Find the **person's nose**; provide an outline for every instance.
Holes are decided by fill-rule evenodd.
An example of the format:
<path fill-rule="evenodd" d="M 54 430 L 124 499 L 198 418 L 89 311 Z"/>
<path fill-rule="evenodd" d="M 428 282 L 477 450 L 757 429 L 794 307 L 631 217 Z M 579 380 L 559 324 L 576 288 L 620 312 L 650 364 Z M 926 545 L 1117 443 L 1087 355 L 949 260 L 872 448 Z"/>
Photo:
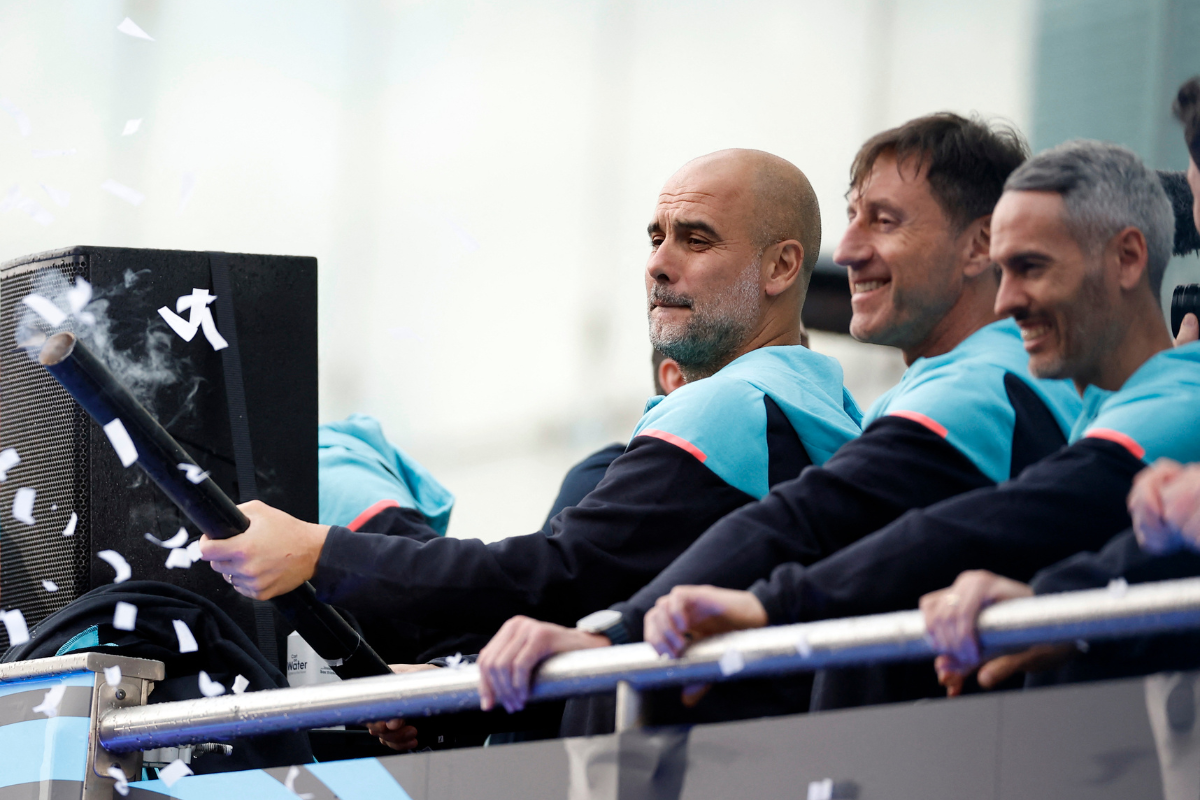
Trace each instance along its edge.
<path fill-rule="evenodd" d="M 851 270 L 863 268 L 872 259 L 873 251 L 868 238 L 861 227 L 851 222 L 838 244 L 833 255 L 834 262 Z"/>
<path fill-rule="evenodd" d="M 1001 269 L 1001 280 L 997 293 L 994 308 L 996 314 L 1003 317 L 1018 316 L 1029 306 L 1030 299 L 1021 280 L 1010 271 L 1005 269 Z"/>
<path fill-rule="evenodd" d="M 653 250 L 648 260 L 646 269 L 648 280 L 652 283 L 674 283 L 680 278 L 680 262 L 667 242 L 665 241 Z"/>

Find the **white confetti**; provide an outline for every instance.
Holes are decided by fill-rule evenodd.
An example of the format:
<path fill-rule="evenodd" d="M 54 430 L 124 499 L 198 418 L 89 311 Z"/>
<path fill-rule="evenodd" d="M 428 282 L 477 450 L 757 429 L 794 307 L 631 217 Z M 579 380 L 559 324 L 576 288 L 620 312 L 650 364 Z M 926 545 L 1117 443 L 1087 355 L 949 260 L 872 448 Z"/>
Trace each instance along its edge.
<path fill-rule="evenodd" d="M 169 569 L 178 568 L 191 568 L 193 561 L 188 553 L 186 548 L 172 548 L 164 565 Z"/>
<path fill-rule="evenodd" d="M 8 471 L 12 469 L 20 463 L 20 458 L 18 452 L 13 448 L 7 448 L 0 451 L 0 482 L 6 480 Z"/>
<path fill-rule="evenodd" d="M 53 150 L 45 149 L 32 149 L 32 158 L 42 158 L 59 157 L 75 155 L 77 151 L 75 148 Z"/>
<path fill-rule="evenodd" d="M 175 332 L 185 341 L 190 342 L 197 331 L 197 327 L 191 325 L 185 320 L 165 306 L 159 308 L 158 312 L 171 328 Z"/>
<path fill-rule="evenodd" d="M 832 779 L 825 779 L 820 781 L 813 781 L 808 784 L 807 793 L 807 800 L 832 800 L 833 797 L 834 783 Z"/>
<path fill-rule="evenodd" d="M 150 36 L 128 17 L 127 17 L 117 26 L 117 30 L 132 37 L 144 39 L 150 41 L 155 41 Z"/>
<path fill-rule="evenodd" d="M 114 779 L 115 783 L 113 788 L 122 796 L 127 796 L 129 793 L 129 788 L 126 777 L 120 766 L 113 765 L 108 768 L 107 772 L 110 777 Z"/>
<path fill-rule="evenodd" d="M 180 620 L 173 620 L 174 629 L 178 640 L 180 653 L 194 652 L 198 651 L 198 645 L 190 629 L 184 621 Z"/>
<path fill-rule="evenodd" d="M 97 553 L 97 557 L 109 564 L 114 569 L 116 574 L 112 583 L 121 583 L 129 579 L 132 573 L 131 568 L 125 558 L 115 551 L 111 550 L 102 550 Z"/>
<path fill-rule="evenodd" d="M 126 602 L 118 601 L 115 606 L 113 621 L 112 626 L 119 630 L 131 631 L 135 629 L 138 609 L 135 605 Z"/>
<path fill-rule="evenodd" d="M 12 514 L 15 519 L 28 525 L 34 525 L 35 521 L 33 515 L 33 511 L 36 495 L 36 490 L 32 488 L 19 488 L 15 494 L 12 509 Z"/>
<path fill-rule="evenodd" d="M 70 199 L 70 193 L 66 191 L 49 185 L 45 183 L 39 183 L 39 185 L 46 193 L 55 204 L 61 207 L 68 207 Z"/>
<path fill-rule="evenodd" d="M 74 535 L 78 521 L 78 517 L 76 513 L 72 512 L 67 524 L 62 533 L 63 537 L 69 537 Z"/>
<path fill-rule="evenodd" d="M 164 541 L 159 539 L 148 532 L 144 534 L 144 538 L 153 543 L 161 547 L 168 548 L 181 548 L 187 544 L 188 534 L 185 528 L 180 527 L 176 534 L 169 539 Z"/>
<path fill-rule="evenodd" d="M 58 591 L 58 587 L 54 581 L 47 579 L 42 580 L 42 585 L 45 591 L 53 593 Z"/>
<path fill-rule="evenodd" d="M 39 705 L 33 707 L 32 711 L 44 714 L 48 717 L 58 716 L 59 706 L 65 693 L 66 685 L 58 685 L 49 689 L 46 693 L 42 701 Z"/>
<path fill-rule="evenodd" d="M 145 200 L 145 195 L 130 187 L 124 185 L 112 179 L 108 179 L 102 184 L 101 188 L 119 198 L 135 206 L 139 205 Z"/>
<path fill-rule="evenodd" d="M 191 172 L 187 172 L 182 175 L 180 201 L 177 213 L 182 214 L 189 202 L 195 188 L 196 182 L 196 175 Z"/>
<path fill-rule="evenodd" d="M 201 328 L 206 338 L 215 351 L 219 351 L 228 347 L 228 343 L 221 335 L 218 331 L 215 322 L 209 309 L 206 309 L 201 321 Z"/>
<path fill-rule="evenodd" d="M 1124 596 L 1128 589 L 1128 582 L 1124 577 L 1119 577 L 1111 580 L 1107 585 L 1107 591 L 1108 595 L 1114 598 L 1120 598 Z"/>
<path fill-rule="evenodd" d="M 23 211 L 41 225 L 46 226 L 52 224 L 55 217 L 30 197 L 21 197 L 17 202 L 16 207 Z"/>
<path fill-rule="evenodd" d="M 194 774 L 192 770 L 180 759 L 176 759 L 172 763 L 158 771 L 158 778 L 170 789 L 174 784 L 183 778 Z"/>
<path fill-rule="evenodd" d="M 181 463 L 177 465 L 179 470 L 184 471 L 187 479 L 194 484 L 199 484 L 209 477 L 210 472 L 202 471 L 200 467 L 194 464 Z"/>
<path fill-rule="evenodd" d="M 211 679 L 209 675 L 204 671 L 200 671 L 198 680 L 200 692 L 207 697 L 212 697 L 221 695 L 225 693 L 225 687 L 220 683 Z M 179 625 L 179 620 L 175 622 Z"/>
<path fill-rule="evenodd" d="M 202 560 L 200 546 L 200 540 L 196 540 L 187 546 L 186 551 L 193 563 Z"/>
<path fill-rule="evenodd" d="M 795 644 L 796 650 L 799 655 L 804 658 L 809 658 L 812 654 L 812 648 L 804 634 L 800 633 Z"/>
<path fill-rule="evenodd" d="M 57 305 L 47 298 L 35 293 L 22 298 L 22 302 L 36 313 L 48 324 L 53 327 L 57 327 L 67 320 L 67 315 Z"/>
<path fill-rule="evenodd" d="M 113 666 L 104 668 L 105 681 L 107 685 L 115 687 L 115 686 L 119 685 L 122 679 L 122 673 L 119 666 Z"/>
<path fill-rule="evenodd" d="M 31 135 L 32 127 L 29 119 L 27 115 L 7 98 L 0 98 L 0 107 L 7 113 L 17 122 L 20 133 L 23 137 Z"/>
<path fill-rule="evenodd" d="M 232 690 L 234 694 L 243 694 L 250 684 L 249 680 L 240 674 L 239 673 L 236 677 L 232 686 Z"/>
<path fill-rule="evenodd" d="M 730 648 L 724 652 L 719 661 L 718 665 L 723 676 L 729 676 L 741 671 L 745 668 L 745 663 L 743 655 L 736 649 Z"/>
<path fill-rule="evenodd" d="M 449 669 L 460 669 L 463 665 L 463 657 L 460 652 L 456 652 L 454 655 L 446 658 L 446 664 Z"/>
<path fill-rule="evenodd" d="M 66 293 L 67 303 L 73 314 L 78 314 L 91 300 L 93 294 L 91 284 L 81 277 L 76 277 L 75 286 L 69 289 Z"/>
<path fill-rule="evenodd" d="M 140 127 L 142 119 L 130 119 L 125 123 L 121 136 L 128 136 L 137 132 Z"/>
<path fill-rule="evenodd" d="M 18 608 L 6 611 L 0 611 L 0 616 L 6 629 L 10 645 L 15 645 L 22 644 L 30 640 L 27 625 L 22 612 Z"/>
<path fill-rule="evenodd" d="M 286 776 L 284 784 L 286 789 L 298 797 L 302 800 L 312 800 L 313 796 L 311 793 L 305 793 L 303 794 L 297 793 L 294 787 L 294 782 L 301 772 L 297 766 L 291 766 Z"/>
<path fill-rule="evenodd" d="M 127 468 L 137 461 L 138 456 L 136 448 L 122 422 L 118 417 L 102 426 L 123 466 Z"/>

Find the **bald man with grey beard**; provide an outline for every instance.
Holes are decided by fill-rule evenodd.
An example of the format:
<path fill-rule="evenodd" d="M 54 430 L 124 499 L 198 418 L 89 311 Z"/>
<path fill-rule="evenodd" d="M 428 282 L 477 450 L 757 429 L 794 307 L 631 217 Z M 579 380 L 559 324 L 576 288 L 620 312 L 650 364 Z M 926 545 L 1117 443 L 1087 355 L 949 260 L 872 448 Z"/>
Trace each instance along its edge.
<path fill-rule="evenodd" d="M 550 530 L 493 542 L 432 536 L 415 521 L 410 536 L 383 536 L 305 522 L 256 501 L 240 506 L 252 522 L 246 533 L 224 540 L 202 540 L 201 553 L 239 592 L 259 600 L 275 597 L 310 579 L 322 600 L 348 610 L 377 630 L 382 625 L 475 636 L 479 647 L 509 618 L 520 613 L 569 624 L 632 594 L 665 567 L 718 518 L 766 494 L 774 483 L 797 476 L 806 465 L 820 464 L 859 432 L 860 412 L 845 388 L 839 363 L 800 346 L 800 310 L 820 244 L 820 216 L 814 192 L 802 172 L 782 158 L 756 151 L 730 149 L 686 163 L 662 188 L 649 225 L 649 253 L 645 274 L 651 342 L 678 363 L 688 382 L 669 396 L 652 398 L 627 447 L 594 491 L 550 521 Z M 391 652 L 386 641 L 371 642 L 388 660 L 412 660 L 419 654 Z M 442 655 L 432 634 L 423 657 Z"/>

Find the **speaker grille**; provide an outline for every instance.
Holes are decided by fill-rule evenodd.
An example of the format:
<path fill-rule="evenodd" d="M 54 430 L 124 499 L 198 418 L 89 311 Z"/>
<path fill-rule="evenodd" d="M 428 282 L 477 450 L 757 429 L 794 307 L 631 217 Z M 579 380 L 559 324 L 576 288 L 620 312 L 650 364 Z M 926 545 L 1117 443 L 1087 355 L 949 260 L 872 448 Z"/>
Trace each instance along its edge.
<path fill-rule="evenodd" d="M 17 327 L 26 308 L 20 301 L 32 291 L 55 294 L 68 288 L 63 278 L 73 281 L 76 276 L 88 277 L 86 257 L 75 257 L 14 267 L 0 276 L 0 448 L 16 448 L 21 460 L 0 487 L 0 608 L 21 610 L 30 628 L 88 590 L 91 542 L 88 486 L 86 482 L 89 473 L 88 418 L 54 379 L 15 344 Z M 18 488 L 35 488 L 34 525 L 30 526 L 12 517 L 12 504 Z M 73 537 L 62 535 L 72 513 L 79 517 Z M 7 631 L 0 625 L 0 653 L 9 646 Z M 49 592 L 42 584 L 46 580 L 54 581 L 59 591 Z"/>

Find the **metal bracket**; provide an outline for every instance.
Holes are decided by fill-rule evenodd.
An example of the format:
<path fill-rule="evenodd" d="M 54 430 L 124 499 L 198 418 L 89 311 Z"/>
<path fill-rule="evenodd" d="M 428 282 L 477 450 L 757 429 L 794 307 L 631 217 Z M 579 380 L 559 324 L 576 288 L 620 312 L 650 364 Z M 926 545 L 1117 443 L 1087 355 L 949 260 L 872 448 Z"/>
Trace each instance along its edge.
<path fill-rule="evenodd" d="M 98 721 L 103 714 L 113 709 L 145 704 L 156 680 L 162 680 L 165 674 L 164 665 L 160 662 L 94 653 L 89 653 L 85 668 L 95 672 L 89 729 L 87 767 L 85 771 L 82 800 L 111 800 L 116 780 L 108 774 L 113 765 L 121 769 L 128 781 L 140 779 L 143 755 L 140 751 L 118 754 L 111 753 L 100 746 L 97 729 Z M 121 667 L 121 680 L 114 686 L 107 684 L 104 668 Z"/>

